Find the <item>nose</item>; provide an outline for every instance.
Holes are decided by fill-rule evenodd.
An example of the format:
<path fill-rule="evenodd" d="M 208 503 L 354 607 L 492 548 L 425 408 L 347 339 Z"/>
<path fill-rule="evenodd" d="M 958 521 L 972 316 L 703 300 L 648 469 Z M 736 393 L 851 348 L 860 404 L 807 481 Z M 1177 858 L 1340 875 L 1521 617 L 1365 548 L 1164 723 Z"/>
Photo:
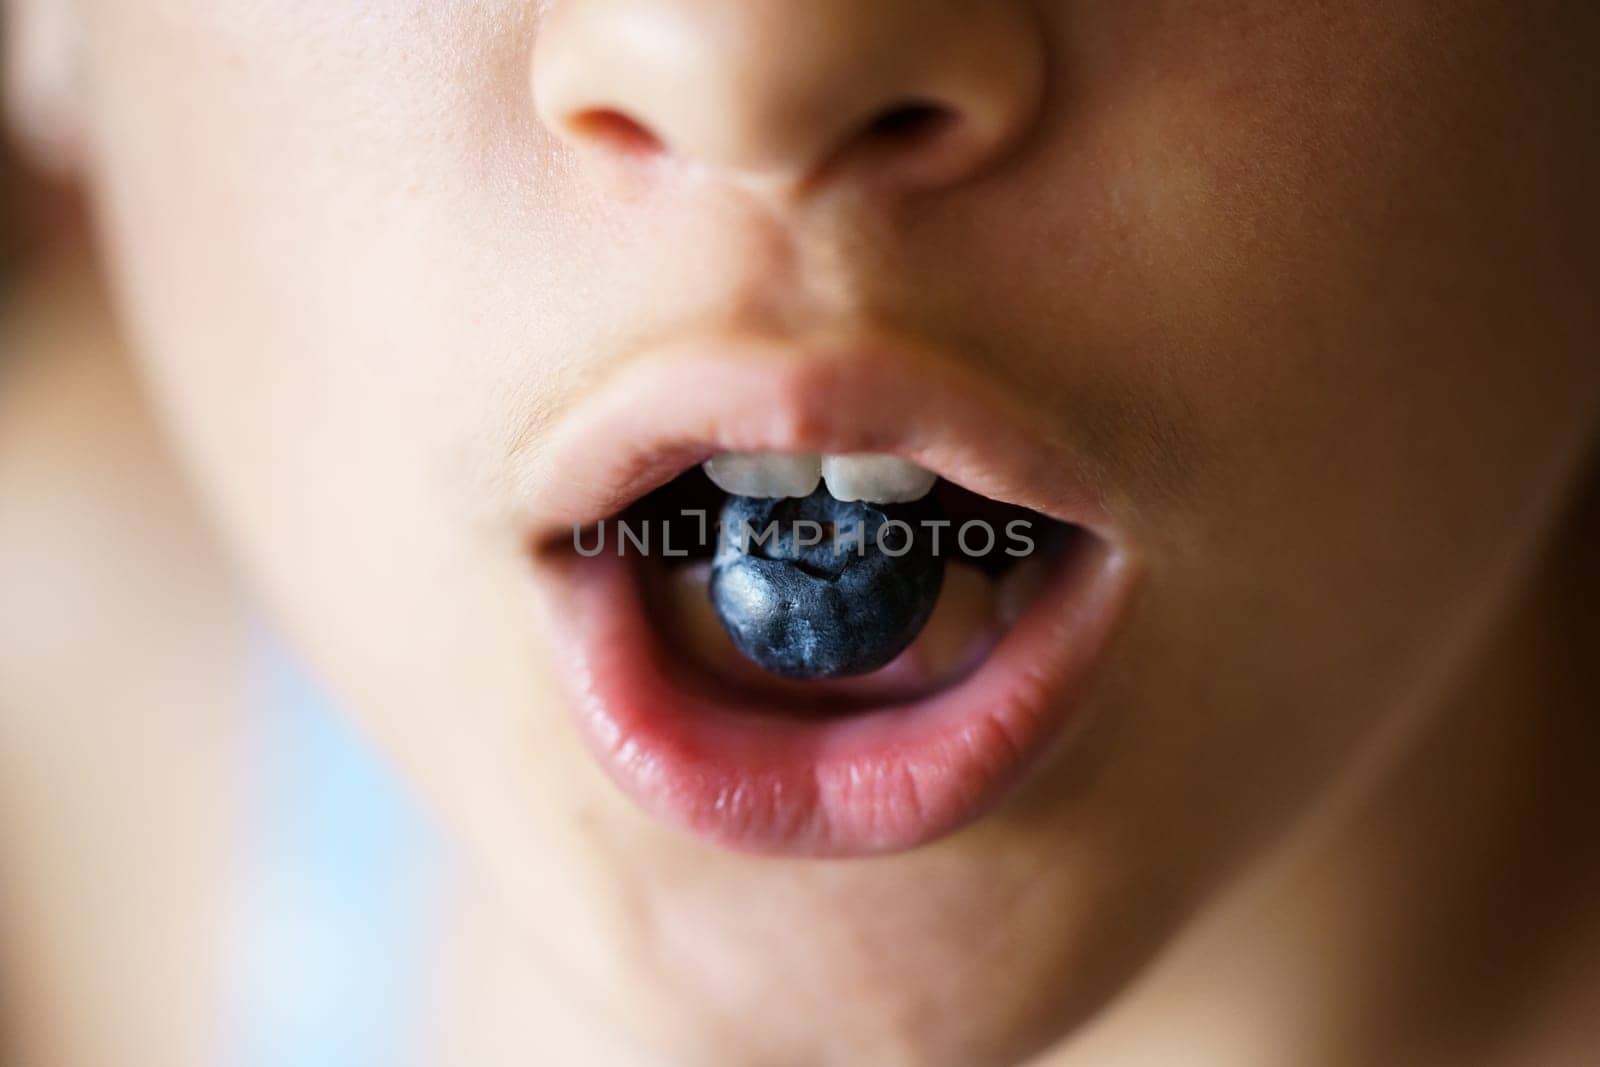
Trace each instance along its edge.
<path fill-rule="evenodd" d="M 1039 108 L 1045 67 L 1040 31 L 1024 0 L 554 0 L 539 31 L 533 59 L 534 102 L 544 126 L 592 160 L 615 167 L 667 161 L 707 171 L 720 178 L 799 192 L 832 182 L 888 187 L 900 192 L 929 191 L 960 182 L 995 164 L 1025 133 Z"/>

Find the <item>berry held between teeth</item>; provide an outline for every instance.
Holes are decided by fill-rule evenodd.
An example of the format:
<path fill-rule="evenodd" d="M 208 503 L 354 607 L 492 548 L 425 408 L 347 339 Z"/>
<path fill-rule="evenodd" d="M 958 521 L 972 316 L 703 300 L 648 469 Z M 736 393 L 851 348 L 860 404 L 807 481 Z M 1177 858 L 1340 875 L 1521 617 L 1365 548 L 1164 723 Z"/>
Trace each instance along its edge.
<path fill-rule="evenodd" d="M 772 673 L 800 679 L 861 675 L 885 666 L 913 642 L 930 617 L 942 584 L 945 563 L 921 533 L 923 521 L 940 517 L 934 501 L 892 506 L 840 501 L 822 487 L 804 498 L 764 499 L 732 495 L 723 507 L 722 529 L 712 567 L 710 595 L 718 615 L 741 653 Z M 897 520 L 905 526 L 884 527 Z"/>

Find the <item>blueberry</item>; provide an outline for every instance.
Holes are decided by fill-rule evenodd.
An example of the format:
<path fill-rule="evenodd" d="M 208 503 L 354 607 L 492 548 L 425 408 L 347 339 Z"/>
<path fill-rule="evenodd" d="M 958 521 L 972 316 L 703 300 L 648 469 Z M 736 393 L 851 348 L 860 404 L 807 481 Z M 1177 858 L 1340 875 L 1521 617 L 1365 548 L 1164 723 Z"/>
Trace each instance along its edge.
<path fill-rule="evenodd" d="M 933 539 L 923 522 L 941 515 L 931 497 L 904 506 L 835 500 L 823 486 L 806 498 L 763 499 L 733 496 L 724 503 L 709 592 L 720 619 L 742 653 L 769 672 L 801 680 L 865 674 L 887 664 L 912 643 L 927 622 L 943 583 L 944 559 L 932 551 Z"/>

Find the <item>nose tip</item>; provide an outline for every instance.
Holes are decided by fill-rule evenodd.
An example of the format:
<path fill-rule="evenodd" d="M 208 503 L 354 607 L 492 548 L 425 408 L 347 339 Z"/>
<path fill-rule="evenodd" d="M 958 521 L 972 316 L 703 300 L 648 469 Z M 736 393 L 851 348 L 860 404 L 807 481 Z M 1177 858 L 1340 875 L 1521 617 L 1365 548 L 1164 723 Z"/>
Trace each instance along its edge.
<path fill-rule="evenodd" d="M 556 0 L 541 26 L 533 60 L 533 92 L 539 116 L 548 129 L 590 159 L 611 167 L 670 161 L 711 171 L 720 177 L 798 189 L 836 180 L 923 191 L 959 182 L 994 164 L 1022 136 L 1036 112 L 1043 85 L 1043 44 L 1024 3 L 999 0 Z"/>

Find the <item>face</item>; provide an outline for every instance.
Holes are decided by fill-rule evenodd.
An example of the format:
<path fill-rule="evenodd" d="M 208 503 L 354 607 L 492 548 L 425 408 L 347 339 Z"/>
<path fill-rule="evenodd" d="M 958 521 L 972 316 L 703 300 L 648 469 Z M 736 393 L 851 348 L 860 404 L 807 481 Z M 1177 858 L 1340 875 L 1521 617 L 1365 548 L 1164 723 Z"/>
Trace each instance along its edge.
<path fill-rule="evenodd" d="M 1124 985 L 1219 887 L 1288 833 L 1424 707 L 1515 583 L 1569 495 L 1600 408 L 1595 336 L 1595 13 L 1559 0 L 1154 2 L 563 0 L 452 5 L 413 0 L 81 0 L 69 37 L 82 80 L 69 115 L 125 317 L 159 402 L 218 520 L 276 617 L 357 716 L 392 749 L 515 902 L 542 965 L 583 989 L 613 1024 L 690 1060 L 827 1062 L 891 1051 L 931 1063 L 1007 1062 L 1060 1039 Z M 901 453 L 974 491 L 1071 521 L 1091 548 L 994 653 L 986 690 L 928 697 L 948 733 L 904 740 L 974 772 L 884 786 L 904 765 L 855 753 L 874 779 L 853 806 L 827 778 L 838 725 L 684 726 L 686 696 L 647 697 L 652 621 L 625 590 L 542 548 L 551 532 L 600 518 L 716 450 Z M 967 718 L 1021 736 L 1005 767 L 935 746 L 975 742 Z M 718 821 L 716 798 L 684 798 L 712 766 L 741 825 Z M 784 823 L 762 789 L 810 788 Z M 63 0 L 17 4 L 25 27 Z"/>

